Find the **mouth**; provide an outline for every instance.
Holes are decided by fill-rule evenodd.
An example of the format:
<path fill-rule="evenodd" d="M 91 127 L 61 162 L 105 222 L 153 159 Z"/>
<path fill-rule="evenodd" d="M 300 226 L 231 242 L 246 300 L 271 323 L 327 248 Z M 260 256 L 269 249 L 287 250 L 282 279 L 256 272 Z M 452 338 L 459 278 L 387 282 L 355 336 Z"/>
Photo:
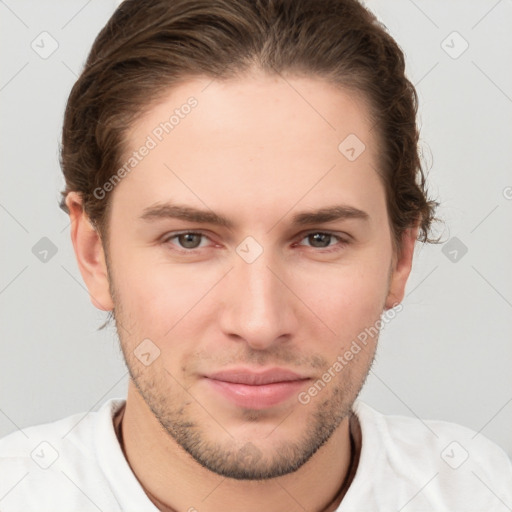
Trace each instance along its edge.
<path fill-rule="evenodd" d="M 241 368 L 222 371 L 205 376 L 206 382 L 214 391 L 236 406 L 248 409 L 259 410 L 270 408 L 289 400 L 292 396 L 296 395 L 310 378 L 282 368 L 273 368 L 258 372 Z"/>

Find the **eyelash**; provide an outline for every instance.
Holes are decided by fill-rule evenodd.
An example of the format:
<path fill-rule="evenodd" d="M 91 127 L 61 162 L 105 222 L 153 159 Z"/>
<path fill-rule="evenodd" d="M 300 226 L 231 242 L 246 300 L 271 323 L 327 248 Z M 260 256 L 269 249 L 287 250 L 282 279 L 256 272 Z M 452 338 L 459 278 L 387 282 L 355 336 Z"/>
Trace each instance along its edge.
<path fill-rule="evenodd" d="M 312 231 L 302 234 L 299 241 L 302 241 L 311 235 L 318 234 L 327 235 L 337 239 L 337 244 L 323 248 L 322 247 L 316 248 L 312 246 L 304 245 L 302 246 L 319 250 L 316 252 L 325 253 L 329 253 L 338 251 L 343 249 L 350 243 L 349 239 L 328 231 L 320 231 Z M 208 235 L 200 231 L 183 231 L 165 237 L 162 241 L 165 244 L 169 244 L 173 246 L 173 249 L 183 254 L 191 254 L 197 251 L 206 248 L 204 247 L 200 247 L 188 249 L 180 247 L 171 243 L 172 240 L 177 238 L 182 235 L 198 235 L 208 239 L 210 239 Z M 298 243 L 294 243 L 294 245 L 298 245 Z"/>

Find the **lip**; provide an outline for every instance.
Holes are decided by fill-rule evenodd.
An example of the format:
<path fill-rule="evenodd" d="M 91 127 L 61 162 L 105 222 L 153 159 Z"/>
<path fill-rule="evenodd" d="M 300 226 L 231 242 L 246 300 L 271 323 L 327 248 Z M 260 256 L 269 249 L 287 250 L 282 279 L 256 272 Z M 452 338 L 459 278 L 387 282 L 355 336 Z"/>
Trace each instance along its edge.
<path fill-rule="evenodd" d="M 238 407 L 261 410 L 280 404 L 296 394 L 309 378 L 300 375 L 290 370 L 279 368 L 273 368 L 262 371 L 255 371 L 247 369 L 240 368 L 217 372 L 204 377 L 211 388 Z"/>

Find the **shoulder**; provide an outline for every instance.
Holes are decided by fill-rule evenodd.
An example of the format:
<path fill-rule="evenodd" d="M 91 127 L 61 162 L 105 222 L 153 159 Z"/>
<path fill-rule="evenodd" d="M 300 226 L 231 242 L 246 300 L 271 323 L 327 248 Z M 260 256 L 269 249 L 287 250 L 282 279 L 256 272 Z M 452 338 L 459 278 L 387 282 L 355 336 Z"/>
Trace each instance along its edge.
<path fill-rule="evenodd" d="M 378 473 L 376 480 L 376 487 L 394 485 L 404 504 L 409 500 L 416 502 L 416 506 L 423 502 L 426 506 L 447 507 L 435 509 L 456 511 L 468 506 L 486 511 L 505 510 L 512 505 L 512 462 L 501 448 L 481 434 L 463 426 L 445 421 L 425 420 L 415 417 L 382 414 L 358 399 L 354 405 L 354 410 L 360 422 L 362 434 L 361 466 L 371 464 Z M 362 472 L 368 468 L 361 467 Z"/>
<path fill-rule="evenodd" d="M 103 404 L 99 410 L 94 412 L 85 412 L 72 415 L 53 422 L 29 427 L 16 431 L 0 439 L 0 456 L 3 462 L 7 459 L 24 459 L 31 460 L 39 466 L 51 465 L 51 460 L 61 455 L 52 451 L 59 447 L 64 449 L 64 456 L 70 450 L 81 452 L 86 457 L 93 442 L 94 430 L 101 424 L 108 424 L 112 422 L 113 415 L 124 403 L 124 399 L 111 399 Z M 45 461 L 40 460 L 44 457 Z"/>
<path fill-rule="evenodd" d="M 82 488 L 95 483 L 87 475 L 95 475 L 96 485 L 100 482 L 100 472 L 96 456 L 96 448 L 98 431 L 107 429 L 115 412 L 125 401 L 120 399 L 107 401 L 97 412 L 89 412 L 72 415 L 54 422 L 30 427 L 14 432 L 0 440 L 0 494 L 2 511 L 33 510 L 42 510 L 41 503 L 55 503 L 56 496 L 60 494 L 65 503 L 73 503 L 85 510 L 93 509 Z"/>

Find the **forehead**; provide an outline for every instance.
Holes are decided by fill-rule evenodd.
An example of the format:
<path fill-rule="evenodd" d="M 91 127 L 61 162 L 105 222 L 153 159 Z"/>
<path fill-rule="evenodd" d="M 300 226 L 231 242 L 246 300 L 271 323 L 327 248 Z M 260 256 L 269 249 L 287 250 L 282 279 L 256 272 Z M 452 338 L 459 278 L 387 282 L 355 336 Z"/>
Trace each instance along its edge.
<path fill-rule="evenodd" d="M 299 201 L 303 207 L 315 207 L 346 200 L 353 203 L 375 202 L 375 195 L 384 195 L 376 170 L 378 154 L 367 107 L 357 95 L 330 84 L 322 79 L 251 74 L 241 78 L 220 81 L 202 77 L 192 79 L 172 88 L 164 99 L 152 107 L 132 126 L 127 138 L 127 149 L 122 165 L 132 159 L 133 166 L 125 166 L 128 171 L 113 193 L 130 196 L 131 205 L 142 209 L 150 203 L 179 199 L 198 206 L 227 210 L 231 207 L 240 216 L 250 211 L 287 210 Z"/>
<path fill-rule="evenodd" d="M 199 77 L 191 79 L 171 88 L 158 103 L 149 108 L 144 116 L 132 126 L 128 138 L 132 144 L 151 133 L 158 143 L 173 142 L 179 143 L 181 138 L 186 138 L 194 131 L 198 130 L 210 136 L 197 141 L 205 149 L 220 142 L 226 145 L 245 144 L 245 149 L 254 153 L 264 143 L 292 152 L 314 149 L 306 143 L 322 138 L 323 145 L 318 151 L 327 148 L 337 151 L 339 142 L 350 134 L 358 136 L 367 146 L 371 146 L 370 136 L 371 122 L 368 109 L 362 95 L 334 85 L 320 78 L 273 75 L 253 72 L 242 77 L 219 81 L 206 77 Z"/>

